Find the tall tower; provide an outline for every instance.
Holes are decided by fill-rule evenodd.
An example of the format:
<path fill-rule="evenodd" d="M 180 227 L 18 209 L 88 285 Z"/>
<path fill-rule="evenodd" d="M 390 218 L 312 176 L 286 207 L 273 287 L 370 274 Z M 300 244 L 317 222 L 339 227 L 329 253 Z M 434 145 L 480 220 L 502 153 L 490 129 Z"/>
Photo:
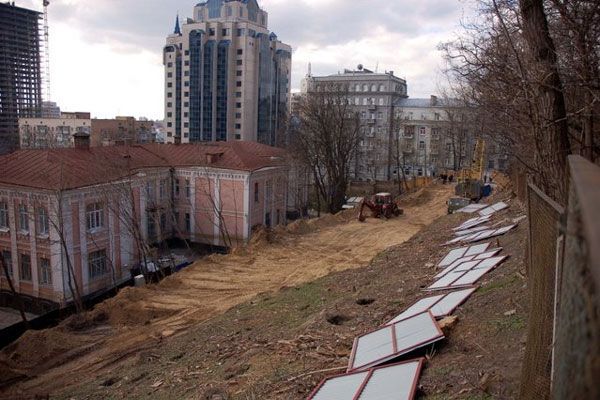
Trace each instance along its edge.
<path fill-rule="evenodd" d="M 35 11 L 14 6 L 10 3 L 0 3 L 0 147 L 0 154 L 4 154 L 17 149 L 19 144 L 18 119 L 22 117 L 36 117 L 40 115 L 42 98 L 42 80 L 40 50 L 41 14 Z"/>
<path fill-rule="evenodd" d="M 198 4 L 194 7 L 193 18 L 189 18 L 182 25 L 177 17 L 173 34 L 169 35 L 164 50 L 165 82 L 165 118 L 168 143 L 179 143 L 234 140 L 257 141 L 271 146 L 283 143 L 286 128 L 285 124 L 290 104 L 291 58 L 291 47 L 283 43 L 267 29 L 268 14 L 258 6 L 256 0 L 209 0 Z"/>

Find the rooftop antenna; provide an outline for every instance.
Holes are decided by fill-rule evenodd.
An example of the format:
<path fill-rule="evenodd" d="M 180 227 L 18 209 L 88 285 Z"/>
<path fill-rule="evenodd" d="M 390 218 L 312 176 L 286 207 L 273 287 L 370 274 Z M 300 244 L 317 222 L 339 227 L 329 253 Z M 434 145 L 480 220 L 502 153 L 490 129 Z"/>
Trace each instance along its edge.
<path fill-rule="evenodd" d="M 378 73 L 379 63 L 379 61 L 377 61 L 376 68 L 375 67 L 375 72 Z"/>
<path fill-rule="evenodd" d="M 308 64 L 308 75 L 306 76 L 311 77 L 312 77 L 312 66 L 310 62 Z"/>
<path fill-rule="evenodd" d="M 51 101 L 51 92 L 50 69 L 50 61 L 49 38 L 48 8 L 50 1 L 48 0 L 42 0 L 43 5 L 44 21 L 44 64 L 45 72 L 44 77 L 46 85 L 45 96 L 47 101 Z"/>

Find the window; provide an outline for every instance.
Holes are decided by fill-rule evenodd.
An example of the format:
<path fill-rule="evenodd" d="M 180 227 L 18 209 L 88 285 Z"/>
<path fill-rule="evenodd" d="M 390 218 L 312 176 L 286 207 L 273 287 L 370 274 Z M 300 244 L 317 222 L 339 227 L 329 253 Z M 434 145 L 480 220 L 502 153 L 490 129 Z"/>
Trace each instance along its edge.
<path fill-rule="evenodd" d="M 243 53 L 243 49 L 238 49 L 237 51 L 237 55 L 242 55 Z"/>
<path fill-rule="evenodd" d="M 426 127 L 420 127 L 419 131 L 420 135 L 421 136 L 425 136 L 426 134 Z"/>
<path fill-rule="evenodd" d="M 160 228 L 161 234 L 164 234 L 166 232 L 166 228 L 167 218 L 165 213 L 161 213 L 160 218 Z"/>
<path fill-rule="evenodd" d="M 236 71 L 236 75 L 237 77 L 241 77 L 243 75 L 243 71 L 239 70 L 240 71 Z"/>
<path fill-rule="evenodd" d="M 379 87 L 379 91 L 384 92 L 385 90 L 385 88 L 383 84 L 382 83 Z"/>
<path fill-rule="evenodd" d="M 161 200 L 165 199 L 166 195 L 166 182 L 163 178 L 163 180 L 160 180 L 159 187 L 159 195 Z"/>
<path fill-rule="evenodd" d="M 236 98 L 241 98 L 242 96 L 242 92 L 236 92 L 235 95 Z"/>
<path fill-rule="evenodd" d="M 171 92 L 168 92 L 167 95 L 168 98 L 172 98 L 173 97 Z"/>
<path fill-rule="evenodd" d="M 172 62 L 168 62 L 167 65 L 168 68 L 172 68 L 173 67 L 173 63 Z"/>
<path fill-rule="evenodd" d="M 237 104 L 236 102 L 236 108 L 238 108 L 238 109 L 242 108 L 242 103 L 238 102 Z"/>
<path fill-rule="evenodd" d="M 180 194 L 180 183 L 178 178 L 175 178 L 174 181 L 174 187 L 175 197 L 178 198 Z"/>
<path fill-rule="evenodd" d="M 48 214 L 46 208 L 40 206 L 37 210 L 37 234 L 40 235 L 47 235 L 49 232 L 49 227 Z"/>
<path fill-rule="evenodd" d="M 96 229 L 103 227 L 104 219 L 104 212 L 103 207 L 101 203 L 94 203 L 86 206 L 87 228 L 88 231 Z"/>
<path fill-rule="evenodd" d="M 379 104 L 380 106 L 384 106 L 384 102 L 385 102 L 384 98 L 380 98 L 379 100 Z"/>
<path fill-rule="evenodd" d="M 434 119 L 437 121 L 440 121 L 440 115 L 439 113 L 435 113 L 434 115 Z"/>
<path fill-rule="evenodd" d="M 172 118 L 173 114 L 172 112 L 167 112 L 167 118 Z"/>
<path fill-rule="evenodd" d="M 255 203 L 258 203 L 259 201 L 259 184 L 257 181 L 254 186 L 254 199 Z"/>
<path fill-rule="evenodd" d="M 425 149 L 425 141 L 419 141 L 419 149 Z"/>
<path fill-rule="evenodd" d="M 368 92 L 368 85 L 366 84 L 363 85 L 363 90 L 364 92 Z"/>
<path fill-rule="evenodd" d="M 106 250 L 100 250 L 91 253 L 88 255 L 88 259 L 89 277 L 92 279 L 103 276 L 108 273 L 106 253 Z"/>
<path fill-rule="evenodd" d="M 222 31 L 222 36 L 229 36 L 229 29 L 225 28 L 223 28 Z"/>
<path fill-rule="evenodd" d="M 242 87 L 242 82 L 241 81 L 237 81 L 236 83 L 236 87 Z"/>
<path fill-rule="evenodd" d="M 51 285 L 52 283 L 52 272 L 50 262 L 50 260 L 46 258 L 41 258 L 39 264 L 39 283 L 42 285 Z"/>
<path fill-rule="evenodd" d="M 168 102 L 167 105 L 167 107 L 170 107 L 168 108 L 172 107 L 172 102 Z"/>
<path fill-rule="evenodd" d="M 29 255 L 21 254 L 20 267 L 20 279 L 23 281 L 31 281 L 32 279 L 31 266 L 31 260 Z"/>
<path fill-rule="evenodd" d="M 235 129 L 241 129 L 241 124 L 237 123 L 235 125 Z"/>
<path fill-rule="evenodd" d="M 185 213 L 185 232 L 189 233 L 190 231 L 191 233 L 191 217 L 190 213 Z"/>
<path fill-rule="evenodd" d="M 5 229 L 9 228 L 9 221 L 8 204 L 5 202 L 0 202 L 0 228 L 5 228 Z"/>
<path fill-rule="evenodd" d="M 147 182 L 146 185 L 146 198 L 148 202 L 153 202 L 155 198 L 155 193 L 154 182 Z"/>
<path fill-rule="evenodd" d="M 28 232 L 29 230 L 29 217 L 28 213 L 27 206 L 23 204 L 19 205 L 19 229 L 24 232 Z"/>
<path fill-rule="evenodd" d="M 235 113 L 235 118 L 238 119 L 242 118 L 242 114 L 240 113 Z"/>
<path fill-rule="evenodd" d="M 240 37 L 244 36 L 245 34 L 245 29 L 237 29 L 237 36 Z"/>
<path fill-rule="evenodd" d="M 156 225 L 153 213 L 149 212 L 148 212 L 146 218 L 147 216 L 147 235 L 148 241 L 153 242 L 155 242 L 157 233 L 156 230 Z"/>
<path fill-rule="evenodd" d="M 404 131 L 404 136 L 408 138 L 412 138 L 414 136 L 415 130 L 415 126 L 405 126 Z"/>
<path fill-rule="evenodd" d="M 188 200 L 191 196 L 191 183 L 189 179 L 186 179 L 185 182 L 185 188 L 186 198 L 188 198 Z"/>
<path fill-rule="evenodd" d="M 168 72 L 167 75 L 168 78 L 172 78 L 173 77 L 173 73 L 172 72 Z"/>
<path fill-rule="evenodd" d="M 12 276 L 13 274 L 12 263 L 12 256 L 11 252 L 7 250 L 3 250 L 2 253 L 2 257 L 3 255 L 4 262 L 8 270 L 9 276 Z"/>
<path fill-rule="evenodd" d="M 377 90 L 377 85 L 372 85 L 371 87 L 371 91 L 374 92 L 378 91 Z"/>
<path fill-rule="evenodd" d="M 213 28 L 209 28 L 209 36 L 215 36 L 215 29 Z"/>
<path fill-rule="evenodd" d="M 243 60 L 237 60 L 236 63 L 237 66 L 242 66 L 243 64 Z"/>
<path fill-rule="evenodd" d="M 168 82 L 167 85 L 168 88 L 172 88 L 173 85 L 172 82 Z"/>

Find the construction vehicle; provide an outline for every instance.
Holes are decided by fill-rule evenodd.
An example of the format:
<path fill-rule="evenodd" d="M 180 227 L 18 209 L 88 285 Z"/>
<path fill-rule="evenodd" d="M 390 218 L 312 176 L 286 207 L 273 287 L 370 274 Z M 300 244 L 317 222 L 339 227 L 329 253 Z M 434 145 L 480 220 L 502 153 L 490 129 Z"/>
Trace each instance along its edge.
<path fill-rule="evenodd" d="M 478 201 L 483 197 L 483 193 L 484 181 L 483 183 L 484 168 L 485 150 L 486 144 L 483 139 L 479 138 L 476 143 L 471 167 L 463 169 L 459 177 L 455 192 L 456 195 L 474 201 Z"/>
<path fill-rule="evenodd" d="M 366 208 L 370 209 L 372 218 L 384 218 L 388 219 L 395 216 L 396 217 L 403 214 L 403 210 L 399 208 L 395 201 L 393 199 L 391 193 L 379 193 L 369 198 L 364 198 L 361 202 L 359 208 L 358 221 L 363 222 L 367 219 L 364 213 L 364 209 Z"/>

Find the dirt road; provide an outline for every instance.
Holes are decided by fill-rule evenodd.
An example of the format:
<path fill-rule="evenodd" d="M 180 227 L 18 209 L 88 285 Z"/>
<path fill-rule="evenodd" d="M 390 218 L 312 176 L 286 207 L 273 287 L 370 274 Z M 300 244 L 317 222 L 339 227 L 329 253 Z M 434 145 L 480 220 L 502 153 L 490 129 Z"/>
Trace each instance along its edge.
<path fill-rule="evenodd" d="M 320 221 L 294 224 L 288 228 L 288 232 L 279 232 L 272 243 L 259 239 L 249 249 L 237 251 L 230 255 L 207 257 L 177 275 L 168 278 L 158 285 L 136 289 L 125 289 L 117 296 L 99 305 L 84 317 L 53 329 L 40 332 L 29 332 L 16 343 L 5 349 L 0 355 L 0 368 L 5 362 L 16 375 L 23 374 L 31 378 L 9 388 L 24 393 L 52 393 L 72 383 L 73 375 L 81 379 L 113 367 L 121 361 L 142 351 L 155 347 L 168 337 L 182 333 L 192 325 L 210 318 L 263 292 L 276 291 L 285 286 L 294 286 L 337 271 L 365 266 L 379 253 L 388 247 L 403 243 L 435 219 L 446 213 L 446 201 L 451 194 L 451 187 L 439 185 L 427 188 L 409 198 L 403 206 L 406 215 L 392 220 L 369 219 L 363 224 L 348 216 L 345 221 L 331 215 Z"/>

